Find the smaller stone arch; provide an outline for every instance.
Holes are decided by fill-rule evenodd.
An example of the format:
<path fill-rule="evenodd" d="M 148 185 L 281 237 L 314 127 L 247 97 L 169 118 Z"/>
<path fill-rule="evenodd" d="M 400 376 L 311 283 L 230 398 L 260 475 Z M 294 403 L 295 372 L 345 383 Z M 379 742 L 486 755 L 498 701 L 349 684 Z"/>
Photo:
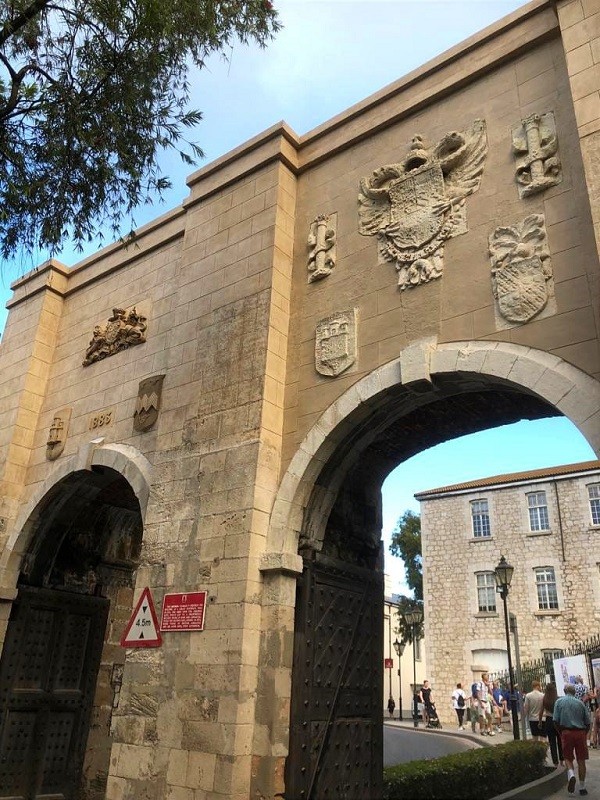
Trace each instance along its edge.
<path fill-rule="evenodd" d="M 152 472 L 152 465 L 142 453 L 132 446 L 123 444 L 104 444 L 102 440 L 93 440 L 81 446 L 77 453 L 55 464 L 48 477 L 34 489 L 26 502 L 22 505 L 13 527 L 13 531 L 0 558 L 0 591 L 6 599 L 15 594 L 22 559 L 30 544 L 37 521 L 37 512 L 43 501 L 51 495 L 69 475 L 78 471 L 89 470 L 94 466 L 108 467 L 119 473 L 127 480 L 138 500 L 142 519 L 145 517 L 150 491 Z"/>

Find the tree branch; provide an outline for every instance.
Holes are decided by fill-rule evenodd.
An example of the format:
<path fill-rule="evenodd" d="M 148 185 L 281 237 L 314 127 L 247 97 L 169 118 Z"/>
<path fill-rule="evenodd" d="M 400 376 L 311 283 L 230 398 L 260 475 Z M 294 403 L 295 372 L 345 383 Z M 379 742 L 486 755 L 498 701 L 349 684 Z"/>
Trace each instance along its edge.
<path fill-rule="evenodd" d="M 5 22 L 0 31 L 0 46 L 4 45 L 7 40 L 16 32 L 27 25 L 30 21 L 49 5 L 49 0 L 34 0 L 31 5 L 19 14 L 13 19 Z"/>

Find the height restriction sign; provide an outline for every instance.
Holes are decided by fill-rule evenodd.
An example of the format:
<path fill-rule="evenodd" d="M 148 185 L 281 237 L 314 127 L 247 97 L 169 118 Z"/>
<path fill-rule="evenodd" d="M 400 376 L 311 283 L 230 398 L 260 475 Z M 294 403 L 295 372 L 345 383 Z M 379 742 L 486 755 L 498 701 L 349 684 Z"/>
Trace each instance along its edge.
<path fill-rule="evenodd" d="M 159 647 L 162 642 L 150 588 L 146 587 L 143 591 L 120 641 L 121 646 L 129 648 L 138 647 Z"/>

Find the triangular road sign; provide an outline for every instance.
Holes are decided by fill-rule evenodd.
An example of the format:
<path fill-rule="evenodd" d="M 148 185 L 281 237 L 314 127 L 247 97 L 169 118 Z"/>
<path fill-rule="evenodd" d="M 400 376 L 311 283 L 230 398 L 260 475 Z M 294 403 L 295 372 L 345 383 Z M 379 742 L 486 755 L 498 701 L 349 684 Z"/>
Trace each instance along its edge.
<path fill-rule="evenodd" d="M 142 593 L 120 641 L 121 646 L 126 648 L 141 647 L 157 647 L 162 644 L 162 640 L 152 597 L 150 590 L 147 586 Z"/>

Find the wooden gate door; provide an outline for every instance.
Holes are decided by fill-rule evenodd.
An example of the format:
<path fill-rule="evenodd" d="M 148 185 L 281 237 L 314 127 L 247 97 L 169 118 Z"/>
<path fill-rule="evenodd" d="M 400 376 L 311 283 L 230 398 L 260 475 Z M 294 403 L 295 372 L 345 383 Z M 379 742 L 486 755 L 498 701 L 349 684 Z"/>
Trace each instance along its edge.
<path fill-rule="evenodd" d="M 97 676 L 107 620 L 109 601 L 105 599 L 37 588 L 20 588 L 12 610 L 0 666 L 0 797 L 12 800 L 72 800 L 79 785 Z"/>
<path fill-rule="evenodd" d="M 383 750 L 383 577 L 381 573 L 357 567 L 313 552 L 305 562 L 303 574 L 298 583 L 296 612 L 290 738 L 290 750 L 286 765 L 286 800 L 371 800 L 382 795 Z"/>

